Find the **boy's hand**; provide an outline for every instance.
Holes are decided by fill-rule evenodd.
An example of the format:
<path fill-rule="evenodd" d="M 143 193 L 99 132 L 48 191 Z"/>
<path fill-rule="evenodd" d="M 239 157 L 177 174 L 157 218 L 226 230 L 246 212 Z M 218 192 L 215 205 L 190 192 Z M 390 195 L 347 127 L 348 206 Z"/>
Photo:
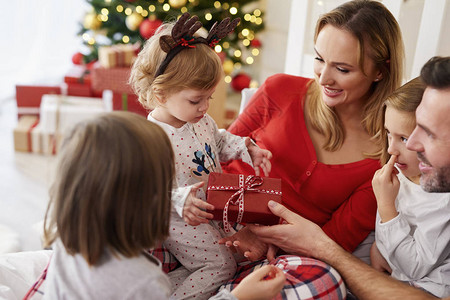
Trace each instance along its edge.
<path fill-rule="evenodd" d="M 213 215 L 204 210 L 213 210 L 214 206 L 196 197 L 197 191 L 204 185 L 204 181 L 197 183 L 193 185 L 189 194 L 185 202 L 183 209 L 183 218 L 186 223 L 192 226 L 196 226 L 202 223 L 209 223 L 208 219 L 212 219 Z"/>
<path fill-rule="evenodd" d="M 398 214 L 395 207 L 395 200 L 398 194 L 400 183 L 396 175 L 398 172 L 394 165 L 397 158 L 397 155 L 392 155 L 387 163 L 380 169 L 376 171 L 373 178 L 372 183 L 373 190 L 376 197 L 378 208 L 378 213 L 380 214 L 381 220 L 383 223 L 395 218 Z"/>
<path fill-rule="evenodd" d="M 263 171 L 265 176 L 268 177 L 271 170 L 271 166 L 270 159 L 272 158 L 272 154 L 269 150 L 263 149 L 260 148 L 260 147 L 253 143 L 249 137 L 248 136 L 245 140 L 245 145 L 246 145 L 254 166 L 255 174 L 256 176 L 260 176 L 260 167 Z"/>

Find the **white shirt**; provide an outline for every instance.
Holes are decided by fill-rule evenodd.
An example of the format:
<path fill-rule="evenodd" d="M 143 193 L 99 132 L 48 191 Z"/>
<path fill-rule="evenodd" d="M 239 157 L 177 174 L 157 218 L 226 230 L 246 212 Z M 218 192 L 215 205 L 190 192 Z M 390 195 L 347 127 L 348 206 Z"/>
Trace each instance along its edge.
<path fill-rule="evenodd" d="M 241 159 L 245 162 L 253 166 L 243 137 L 236 136 L 224 130 L 219 130 L 214 120 L 207 114 L 198 122 L 194 124 L 188 122 L 178 129 L 170 125 L 159 121 L 155 119 L 149 113 L 148 120 L 158 124 L 167 134 L 171 142 L 175 154 L 176 186 L 172 193 L 172 199 L 174 207 L 178 214 L 182 217 L 183 207 L 192 185 L 201 181 L 205 182 L 204 189 L 206 189 L 206 185 L 208 178 L 210 172 L 223 172 L 220 163 L 235 159 Z M 200 190 L 196 193 L 198 198 L 206 200 L 205 190 Z"/>
<path fill-rule="evenodd" d="M 121 255 L 113 255 L 107 250 L 101 260 L 96 266 L 89 266 L 83 257 L 79 253 L 73 256 L 68 254 L 60 240 L 53 244 L 54 249 L 46 278 L 44 282 L 45 286 L 43 299 L 115 299 L 119 300 L 126 299 L 144 299 L 167 300 L 171 293 L 171 284 L 167 275 L 162 272 L 160 261 L 145 251 L 139 257 L 127 258 Z M 229 291 L 224 289 L 209 300 L 238 300 Z"/>
<path fill-rule="evenodd" d="M 113 255 L 108 251 L 105 252 L 100 261 L 96 266 L 89 266 L 84 258 L 79 253 L 73 256 L 67 253 L 62 243 L 58 240 L 54 245 L 54 252 L 51 259 L 45 284 L 44 299 L 151 299 L 168 299 L 171 292 L 171 284 L 168 278 L 161 270 L 161 263 L 147 252 L 137 257 L 127 258 L 121 255 Z"/>
<path fill-rule="evenodd" d="M 386 223 L 382 223 L 379 214 L 377 214 L 376 229 L 376 239 L 377 247 L 392 269 L 392 276 L 399 280 L 412 282 L 439 297 L 450 297 L 450 193 L 427 193 L 418 185 L 412 182 L 399 172 L 400 189 L 395 203 L 399 215 Z"/>

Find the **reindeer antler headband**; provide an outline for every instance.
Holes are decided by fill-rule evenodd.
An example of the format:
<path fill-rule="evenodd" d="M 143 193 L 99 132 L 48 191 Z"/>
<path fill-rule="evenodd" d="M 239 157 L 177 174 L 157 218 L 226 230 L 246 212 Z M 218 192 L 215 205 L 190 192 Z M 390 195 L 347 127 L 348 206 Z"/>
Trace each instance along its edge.
<path fill-rule="evenodd" d="M 190 48 L 196 48 L 195 44 L 202 43 L 207 45 L 212 48 L 224 37 L 233 31 L 241 19 L 237 18 L 232 21 L 228 18 L 223 19 L 220 23 L 217 22 L 212 26 L 206 39 L 202 37 L 194 37 L 195 32 L 202 27 L 202 23 L 199 21 L 197 16 L 190 17 L 190 13 L 184 13 L 175 24 L 171 32 L 171 35 L 165 35 L 160 37 L 159 42 L 162 50 L 168 54 L 156 72 L 155 78 L 160 75 L 163 74 L 171 60 L 182 50 Z"/>

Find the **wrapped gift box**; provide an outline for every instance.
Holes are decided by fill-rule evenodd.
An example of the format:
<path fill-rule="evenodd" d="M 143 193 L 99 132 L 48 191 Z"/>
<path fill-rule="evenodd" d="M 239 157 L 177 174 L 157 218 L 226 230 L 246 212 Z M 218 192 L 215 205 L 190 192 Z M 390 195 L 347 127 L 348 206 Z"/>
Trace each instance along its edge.
<path fill-rule="evenodd" d="M 215 210 L 210 211 L 214 216 L 214 220 L 224 220 L 224 214 L 226 211 L 226 206 L 228 203 L 228 210 L 227 214 L 228 222 L 239 222 L 238 218 L 239 210 L 243 213 L 241 223 L 253 223 L 269 225 L 273 225 L 279 223 L 279 218 L 272 213 L 267 206 L 268 201 L 271 200 L 281 203 L 281 179 L 254 176 L 252 175 L 211 173 L 209 177 L 207 189 L 207 202 L 215 206 Z M 224 226 L 226 227 L 225 221 Z"/>
<path fill-rule="evenodd" d="M 84 66 L 79 65 L 75 65 L 65 74 L 64 81 L 67 85 L 67 94 L 71 96 L 93 97 L 100 97 L 102 93 L 97 93 L 93 90 L 92 85 L 91 75 L 89 70 Z"/>
<path fill-rule="evenodd" d="M 32 133 L 33 129 L 37 126 L 39 122 L 39 118 L 37 116 L 29 115 L 25 115 L 20 118 L 16 127 L 13 132 L 14 138 L 14 149 L 17 151 L 32 152 Z"/>
<path fill-rule="evenodd" d="M 40 124 L 37 124 L 31 131 L 31 149 L 33 153 L 37 153 L 39 154 L 44 152 L 43 149 L 43 137 L 42 132 L 40 126 Z"/>
<path fill-rule="evenodd" d="M 149 111 L 148 111 L 139 103 L 138 98 L 135 94 L 120 93 L 114 92 L 113 93 L 113 99 L 112 97 L 113 105 L 113 110 L 121 110 L 133 112 L 141 115 L 145 117 L 147 117 Z"/>
<path fill-rule="evenodd" d="M 130 67 L 133 63 L 136 57 L 136 47 L 131 44 L 118 44 L 116 45 L 99 47 L 98 53 L 99 61 L 100 65 L 105 68 L 124 67 Z"/>
<path fill-rule="evenodd" d="M 59 147 L 59 142 L 62 136 L 77 123 L 105 112 L 109 111 L 108 107 L 102 99 L 90 97 L 78 97 L 58 95 L 43 95 L 40 110 L 40 129 L 42 136 L 43 152 L 46 154 L 56 153 Z"/>
<path fill-rule="evenodd" d="M 61 94 L 62 92 L 60 86 L 42 86 L 20 85 L 16 85 L 16 99 L 18 111 L 18 119 L 25 115 L 33 115 L 38 116 L 41 99 L 44 94 Z"/>
<path fill-rule="evenodd" d="M 108 68 L 98 67 L 91 70 L 92 89 L 96 91 L 111 90 L 114 92 L 121 93 L 133 94 L 132 88 L 128 83 L 129 78 L 130 74 L 130 68 Z"/>

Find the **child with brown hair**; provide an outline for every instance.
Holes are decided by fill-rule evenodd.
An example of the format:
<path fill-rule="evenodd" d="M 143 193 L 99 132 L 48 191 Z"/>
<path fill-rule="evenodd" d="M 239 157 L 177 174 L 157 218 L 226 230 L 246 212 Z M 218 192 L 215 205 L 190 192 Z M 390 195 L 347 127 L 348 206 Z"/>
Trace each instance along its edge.
<path fill-rule="evenodd" d="M 171 288 L 169 280 L 161 270 L 161 263 L 146 251 L 169 235 L 169 221 L 171 205 L 170 192 L 174 171 L 174 158 L 169 139 L 160 127 L 135 114 L 124 112 L 114 112 L 79 124 L 65 139 L 59 156 L 56 179 L 50 193 L 50 200 L 46 216 L 44 237 L 47 246 L 53 245 L 54 252 L 49 265 L 43 298 L 55 299 L 169 299 Z M 246 279 L 238 290 L 231 293 L 222 290 L 216 297 L 222 299 L 232 299 L 249 297 L 270 299 L 278 293 L 284 282 L 282 270 L 272 267 L 254 273 Z M 265 276 L 273 277 L 273 280 L 264 280 Z"/>
<path fill-rule="evenodd" d="M 205 202 L 206 198 L 203 188 L 210 172 L 222 172 L 220 163 L 234 159 L 241 159 L 254 167 L 257 176 L 262 168 L 267 177 L 270 167 L 271 152 L 255 146 L 249 139 L 236 136 L 224 131 L 220 131 L 212 118 L 207 113 L 210 99 L 223 75 L 222 64 L 219 57 L 212 48 L 221 38 L 232 32 L 239 21 L 226 19 L 219 24 L 212 27 L 207 37 L 194 36 L 195 32 L 202 26 L 197 17 L 184 13 L 175 24 L 163 24 L 157 31 L 154 36 L 147 41 L 132 67 L 130 81 L 142 105 L 147 108 L 154 108 L 148 116 L 149 120 L 161 126 L 168 135 L 175 153 L 176 182 L 172 195 L 174 209 L 171 218 L 170 235 L 163 246 L 174 255 L 183 266 L 168 274 L 175 288 L 172 295 L 176 299 L 192 298 L 206 299 L 235 274 L 236 264 L 231 250 L 217 242 L 224 234 L 217 222 L 208 223 L 212 216 L 206 209 L 215 209 L 212 205 Z"/>
<path fill-rule="evenodd" d="M 417 77 L 392 93 L 385 102 L 384 109 L 384 131 L 379 133 L 387 139 L 381 159 L 385 165 L 375 173 L 372 183 L 378 206 L 376 226 L 376 241 L 371 248 L 371 263 L 376 269 L 390 273 L 392 277 L 428 291 L 438 297 L 446 297 L 450 295 L 450 286 L 448 278 L 450 270 L 450 193 L 427 193 L 420 186 L 421 175 L 417 153 L 406 148 L 406 144 L 416 125 L 415 112 L 421 101 L 426 86 Z"/>

